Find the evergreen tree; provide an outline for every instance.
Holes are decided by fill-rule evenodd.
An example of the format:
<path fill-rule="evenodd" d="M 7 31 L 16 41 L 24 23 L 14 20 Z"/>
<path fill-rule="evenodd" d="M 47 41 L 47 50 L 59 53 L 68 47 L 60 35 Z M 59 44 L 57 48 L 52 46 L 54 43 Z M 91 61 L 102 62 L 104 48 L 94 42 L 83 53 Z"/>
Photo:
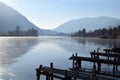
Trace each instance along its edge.
<path fill-rule="evenodd" d="M 16 36 L 20 36 L 21 31 L 19 30 L 21 29 L 20 26 L 16 26 L 15 33 Z"/>

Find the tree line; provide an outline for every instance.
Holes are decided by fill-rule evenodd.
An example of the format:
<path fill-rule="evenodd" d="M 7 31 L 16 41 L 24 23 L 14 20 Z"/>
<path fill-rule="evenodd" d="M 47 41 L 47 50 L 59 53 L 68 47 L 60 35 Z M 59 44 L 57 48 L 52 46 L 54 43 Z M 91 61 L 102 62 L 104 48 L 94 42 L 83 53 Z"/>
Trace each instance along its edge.
<path fill-rule="evenodd" d="M 2 36 L 38 36 L 38 30 L 33 28 L 31 28 L 27 30 L 21 30 L 21 27 L 20 26 L 16 26 L 14 30 L 10 31 L 6 32 L 8 33 L 3 33 Z"/>
<path fill-rule="evenodd" d="M 116 27 L 111 28 L 113 27 L 109 27 L 108 29 L 105 28 L 101 29 L 97 29 L 93 31 L 88 31 L 87 33 L 86 29 L 79 30 L 78 32 L 72 33 L 71 32 L 71 36 L 76 37 L 93 37 L 106 38 L 116 38 L 120 37 L 120 25 Z"/>

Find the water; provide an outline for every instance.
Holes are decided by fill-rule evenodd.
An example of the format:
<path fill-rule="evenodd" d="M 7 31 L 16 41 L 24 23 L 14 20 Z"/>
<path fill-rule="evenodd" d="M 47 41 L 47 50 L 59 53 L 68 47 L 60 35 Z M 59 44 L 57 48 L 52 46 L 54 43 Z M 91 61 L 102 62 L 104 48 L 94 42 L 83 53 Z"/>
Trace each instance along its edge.
<path fill-rule="evenodd" d="M 38 68 L 40 64 L 47 66 L 49 66 L 49 63 L 52 62 L 54 63 L 54 67 L 63 69 L 67 69 L 71 67 L 71 61 L 68 60 L 69 57 L 74 53 L 78 53 L 79 56 L 83 56 L 88 57 L 90 56 L 89 52 L 96 50 L 99 46 L 101 50 L 107 47 L 107 48 L 115 46 L 120 47 L 120 40 L 113 40 L 115 39 L 109 40 L 99 39 L 81 38 L 62 37 L 51 37 L 45 36 L 47 37 L 0 37 L 0 80 L 35 80 L 36 76 L 35 68 Z M 93 64 L 84 62 L 81 66 L 87 68 L 91 69 Z M 111 66 L 104 65 L 102 68 L 102 70 L 109 70 L 110 72 Z"/>

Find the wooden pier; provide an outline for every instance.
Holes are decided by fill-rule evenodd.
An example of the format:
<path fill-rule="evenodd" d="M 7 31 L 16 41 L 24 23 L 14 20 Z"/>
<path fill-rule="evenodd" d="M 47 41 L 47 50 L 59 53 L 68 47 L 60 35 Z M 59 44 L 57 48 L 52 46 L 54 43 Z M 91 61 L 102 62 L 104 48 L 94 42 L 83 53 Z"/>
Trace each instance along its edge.
<path fill-rule="evenodd" d="M 112 48 L 108 49 L 104 49 L 104 51 L 107 53 L 114 53 L 112 54 L 116 53 L 114 54 L 120 54 L 120 48 Z"/>
<path fill-rule="evenodd" d="M 72 55 L 73 56 L 68 59 L 71 60 L 72 60 L 72 68 L 71 68 L 68 70 L 66 70 L 54 68 L 53 63 L 50 63 L 50 67 L 45 67 L 47 66 L 40 65 L 39 68 L 36 69 L 36 73 L 37 79 L 38 80 L 42 79 L 39 77 L 42 75 L 46 76 L 46 80 L 53 80 L 57 78 L 57 79 L 62 80 L 75 80 L 79 79 L 86 80 L 116 80 L 120 79 L 120 71 L 118 70 L 118 66 L 120 66 L 120 58 L 119 58 L 120 56 L 119 51 L 118 49 L 114 49 L 114 52 L 113 49 L 104 49 L 105 53 L 102 53 L 98 51 L 99 50 L 90 53 L 91 55 L 91 57 L 84 57 L 78 56 L 78 54 L 77 53 Z M 106 73 L 101 71 L 101 64 L 111 64 L 113 66 L 113 70 L 112 73 Z M 91 62 L 93 63 L 93 69 L 92 69 L 89 71 L 86 70 L 82 68 L 82 61 Z M 114 60 L 106 59 L 101 59 L 100 56 L 112 57 L 113 59 Z"/>
<path fill-rule="evenodd" d="M 77 53 L 75 57 L 74 55 L 68 59 L 73 60 L 73 69 L 76 68 L 79 70 L 81 69 L 81 65 L 82 61 L 93 62 L 93 68 L 96 63 L 97 65 L 97 73 L 100 73 L 101 71 L 101 64 L 109 64 L 113 65 L 113 76 L 119 76 L 120 76 L 120 75 L 118 72 L 118 66 L 120 66 L 120 61 L 109 60 L 96 58 L 87 57 L 83 57 L 77 56 Z M 119 75 L 118 75 L 118 74 L 119 74 Z"/>
<path fill-rule="evenodd" d="M 92 57 L 93 56 L 96 55 L 101 56 L 112 57 L 116 57 L 120 56 L 120 54 L 111 54 L 100 52 L 92 52 L 90 53 Z"/>
<path fill-rule="evenodd" d="M 109 76 L 105 76 L 98 74 L 97 74 L 95 70 L 92 72 L 79 71 L 69 70 L 65 70 L 61 69 L 53 68 L 53 63 L 50 63 L 50 67 L 48 67 L 40 65 L 40 67 L 36 69 L 37 80 L 41 80 L 40 76 L 43 75 L 47 76 L 46 77 L 46 80 L 54 80 L 56 78 L 60 80 L 75 80 L 79 79 L 86 80 L 118 80 L 118 78 L 111 77 Z"/>
<path fill-rule="evenodd" d="M 98 57 L 103 56 L 107 58 L 107 60 L 109 60 L 120 61 L 120 54 L 113 54 L 109 53 L 97 52 L 93 51 L 95 52 L 91 52 L 90 54 L 92 59 L 93 58 L 100 58 Z"/>
<path fill-rule="evenodd" d="M 68 58 L 71 60 L 75 59 L 74 60 L 82 61 L 95 62 L 99 63 L 108 64 L 120 65 L 120 61 L 109 60 L 96 58 L 87 57 L 83 57 L 77 56 L 78 57 L 75 56 L 73 57 Z"/>

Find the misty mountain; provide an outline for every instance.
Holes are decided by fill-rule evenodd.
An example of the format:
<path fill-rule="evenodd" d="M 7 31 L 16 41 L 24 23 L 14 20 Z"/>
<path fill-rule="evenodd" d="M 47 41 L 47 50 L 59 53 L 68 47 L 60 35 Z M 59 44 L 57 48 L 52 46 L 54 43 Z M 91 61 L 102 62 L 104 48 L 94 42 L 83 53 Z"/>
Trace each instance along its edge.
<path fill-rule="evenodd" d="M 12 8 L 1 2 L 0 3 L 0 32 L 2 33 L 6 33 L 6 32 L 15 30 L 16 26 L 19 26 L 21 30 L 25 31 L 26 30 L 33 28 L 38 30 L 39 31 L 39 35 L 56 35 L 60 34 L 55 31 L 41 29 L 36 26 L 32 23 L 24 16 Z"/>
<path fill-rule="evenodd" d="M 59 27 L 53 30 L 66 33 L 77 32 L 78 30 L 82 30 L 84 27 L 87 31 L 91 30 L 92 31 L 96 29 L 102 28 L 106 28 L 113 27 L 120 25 L 120 19 L 116 18 L 109 17 L 103 16 L 102 17 L 90 18 L 83 18 L 69 21 L 59 26 Z"/>

